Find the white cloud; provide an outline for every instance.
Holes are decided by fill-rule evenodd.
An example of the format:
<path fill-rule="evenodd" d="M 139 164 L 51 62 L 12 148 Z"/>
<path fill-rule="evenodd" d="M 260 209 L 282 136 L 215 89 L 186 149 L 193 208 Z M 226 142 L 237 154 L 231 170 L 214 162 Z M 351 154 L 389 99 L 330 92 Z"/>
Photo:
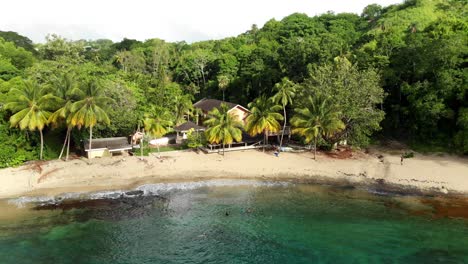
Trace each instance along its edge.
<path fill-rule="evenodd" d="M 237 35 L 248 30 L 253 23 L 261 26 L 271 18 L 280 19 L 294 12 L 306 13 L 311 16 L 331 10 L 337 13 L 344 12 L 360 13 L 365 6 L 372 3 L 378 3 L 384 6 L 401 2 L 402 0 L 290 0 L 273 0 L 269 1 L 249 0 L 233 0 L 229 1 L 213 0 L 174 0 L 170 1 L 144 0 L 116 0 L 110 1 L 100 0 L 40 0 L 17 0 L 1 3 L 0 30 L 9 30 L 16 31 L 31 38 L 34 42 L 43 42 L 45 37 L 49 33 L 56 33 L 70 39 L 86 39 L 107 38 L 118 41 L 125 37 L 142 40 L 150 38 L 159 38 L 171 41 L 178 41 L 185 40 L 189 42 Z"/>

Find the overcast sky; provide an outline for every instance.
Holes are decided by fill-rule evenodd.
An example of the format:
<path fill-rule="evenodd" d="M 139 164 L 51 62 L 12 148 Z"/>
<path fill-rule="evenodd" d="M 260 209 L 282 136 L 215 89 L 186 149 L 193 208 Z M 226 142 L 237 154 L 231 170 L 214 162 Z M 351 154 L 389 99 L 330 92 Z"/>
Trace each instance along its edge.
<path fill-rule="evenodd" d="M 1 2 L 0 31 L 15 31 L 30 38 L 35 42 L 43 42 L 46 35 L 50 33 L 55 33 L 70 39 L 91 39 L 106 38 L 115 41 L 119 41 L 125 37 L 141 40 L 152 38 L 159 38 L 169 41 L 179 41 L 184 40 L 189 42 L 235 36 L 249 29 L 253 23 L 261 27 L 267 21 L 272 18 L 279 20 L 286 16 L 295 12 L 305 13 L 311 16 L 323 13 L 330 10 L 336 13 L 345 12 L 352 12 L 360 14 L 364 7 L 372 3 L 377 3 L 383 6 L 402 2 L 402 0 L 260 0 L 114 0 L 6 0 Z"/>

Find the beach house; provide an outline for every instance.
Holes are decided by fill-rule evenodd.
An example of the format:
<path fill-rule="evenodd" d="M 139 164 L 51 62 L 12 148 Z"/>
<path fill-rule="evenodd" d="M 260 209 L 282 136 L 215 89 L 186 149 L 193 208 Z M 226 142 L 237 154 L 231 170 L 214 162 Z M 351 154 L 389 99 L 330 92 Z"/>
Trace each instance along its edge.
<path fill-rule="evenodd" d="M 228 102 L 223 101 L 215 99 L 210 99 L 204 98 L 192 105 L 196 108 L 200 109 L 202 114 L 201 115 L 199 119 L 198 117 L 198 125 L 202 125 L 207 116 L 207 114 L 215 108 L 220 108 L 221 104 L 224 103 L 229 107 L 229 111 L 227 112 L 231 113 L 238 118 L 239 121 L 245 122 L 245 120 L 250 113 L 248 109 L 244 107 L 239 104 Z"/>

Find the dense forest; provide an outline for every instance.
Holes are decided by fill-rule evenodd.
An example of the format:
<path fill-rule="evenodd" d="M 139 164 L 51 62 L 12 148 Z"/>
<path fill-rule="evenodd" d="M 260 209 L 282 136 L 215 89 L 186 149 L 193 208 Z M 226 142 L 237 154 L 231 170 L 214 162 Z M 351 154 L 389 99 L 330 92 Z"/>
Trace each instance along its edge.
<path fill-rule="evenodd" d="M 279 21 L 271 19 L 261 29 L 255 25 L 239 36 L 193 43 L 180 42 L 170 43 L 160 39 L 137 40 L 125 39 L 116 43 L 108 39 L 90 40 L 69 40 L 56 35 L 48 35 L 44 43 L 34 43 L 29 39 L 14 32 L 0 32 L 0 167 L 11 166 L 39 157 L 40 141 L 44 141 L 44 158 L 56 158 L 64 140 L 74 145 L 88 137 L 92 128 L 92 137 L 127 136 L 150 118 L 165 117 L 168 124 L 180 124 L 189 114 L 196 114 L 191 104 L 202 98 L 214 98 L 258 108 L 269 105 L 264 99 L 278 97 L 281 90 L 287 90 L 292 96 L 275 100 L 281 107 L 269 107 L 285 117 L 291 115 L 297 133 L 310 142 L 303 119 L 320 104 L 331 104 L 334 133 L 323 131 L 322 144 L 346 138 L 350 144 L 361 148 L 376 138 L 397 139 L 411 144 L 468 154 L 468 25 L 467 2 L 463 0 L 408 0 L 401 4 L 384 7 L 375 4 L 367 6 L 360 15 L 348 13 L 335 14 L 331 12 L 312 17 L 299 13 L 292 14 Z M 83 108 L 92 103 L 92 118 Z M 68 118 L 67 111 L 76 113 L 73 118 Z M 279 124 L 285 118 L 278 117 Z"/>

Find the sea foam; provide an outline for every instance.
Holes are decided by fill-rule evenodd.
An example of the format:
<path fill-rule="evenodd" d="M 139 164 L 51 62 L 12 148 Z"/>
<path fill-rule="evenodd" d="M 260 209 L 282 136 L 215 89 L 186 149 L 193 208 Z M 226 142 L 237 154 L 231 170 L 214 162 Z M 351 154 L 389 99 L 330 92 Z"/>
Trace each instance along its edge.
<path fill-rule="evenodd" d="M 21 207 L 31 203 L 40 205 L 51 204 L 56 204 L 66 200 L 73 200 L 80 199 L 84 200 L 105 199 L 115 199 L 123 197 L 148 196 L 162 196 L 168 193 L 175 191 L 193 190 L 194 189 L 206 187 L 231 187 L 239 186 L 260 187 L 289 186 L 293 183 L 281 181 L 269 181 L 247 180 L 234 180 L 224 179 L 222 180 L 210 180 L 190 182 L 158 183 L 142 185 L 134 189 L 124 190 L 120 190 L 104 191 L 88 193 L 80 192 L 70 193 L 66 193 L 55 196 L 25 196 L 8 200 L 9 203 Z M 134 194 L 134 191 L 140 191 L 139 194 Z"/>

